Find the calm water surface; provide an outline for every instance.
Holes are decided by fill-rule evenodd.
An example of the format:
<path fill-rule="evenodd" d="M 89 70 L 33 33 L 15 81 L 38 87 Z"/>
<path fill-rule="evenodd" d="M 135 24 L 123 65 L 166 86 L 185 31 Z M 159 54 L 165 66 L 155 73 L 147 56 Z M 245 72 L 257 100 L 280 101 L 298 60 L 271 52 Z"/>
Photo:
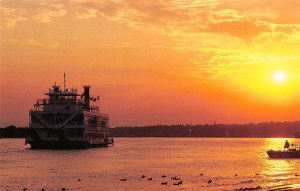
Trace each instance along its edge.
<path fill-rule="evenodd" d="M 242 188 L 248 188 L 260 186 L 265 190 L 277 186 L 300 183 L 300 176 L 294 176 L 300 173 L 300 159 L 269 159 L 265 151 L 271 148 L 282 148 L 285 139 L 251 139 L 207 138 L 115 138 L 116 145 L 114 147 L 79 150 L 56 151 L 52 150 L 30 150 L 24 143 L 24 139 L 0 139 L 1 154 L 0 159 L 1 164 L 0 183 L 0 190 L 22 190 L 25 186 L 29 190 L 59 190 L 63 187 L 72 190 L 94 190 L 117 191 L 128 190 L 132 191 L 139 190 L 190 190 L 226 190 L 230 191 Z M 172 184 L 176 181 L 170 179 L 171 175 L 179 177 L 184 181 L 179 187 Z M 290 142 L 300 144 L 300 139 L 289 139 Z M 153 177 L 152 182 L 140 176 Z M 127 178 L 126 182 L 119 181 L 122 177 Z M 164 181 L 168 181 L 168 185 L 160 185 Z M 167 179 L 160 176 L 166 175 Z M 211 179 L 213 183 L 207 183 Z"/>

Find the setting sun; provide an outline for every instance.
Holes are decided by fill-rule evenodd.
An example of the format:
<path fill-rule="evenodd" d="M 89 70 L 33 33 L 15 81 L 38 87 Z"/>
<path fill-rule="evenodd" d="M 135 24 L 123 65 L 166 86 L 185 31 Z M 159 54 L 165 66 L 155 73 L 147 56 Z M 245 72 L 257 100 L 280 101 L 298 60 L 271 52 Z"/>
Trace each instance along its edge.
<path fill-rule="evenodd" d="M 274 72 L 272 77 L 274 82 L 279 83 L 283 83 L 286 79 L 286 73 L 282 71 L 279 70 L 279 71 Z"/>

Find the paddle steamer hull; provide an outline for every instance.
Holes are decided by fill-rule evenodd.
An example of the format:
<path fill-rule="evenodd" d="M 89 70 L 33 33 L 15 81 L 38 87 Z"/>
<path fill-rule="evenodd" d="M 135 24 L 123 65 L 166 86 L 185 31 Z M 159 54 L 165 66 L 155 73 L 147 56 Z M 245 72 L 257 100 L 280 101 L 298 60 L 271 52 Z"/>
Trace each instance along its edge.
<path fill-rule="evenodd" d="M 110 145 L 113 144 L 113 139 L 109 137 L 107 133 L 103 132 L 99 132 L 98 134 L 94 134 L 98 136 L 96 137 L 86 137 L 88 136 L 78 137 L 70 136 L 70 130 L 51 130 L 42 128 L 40 129 L 28 129 L 25 144 L 30 144 L 32 150 L 33 149 L 82 149 L 100 147 L 105 147 Z"/>

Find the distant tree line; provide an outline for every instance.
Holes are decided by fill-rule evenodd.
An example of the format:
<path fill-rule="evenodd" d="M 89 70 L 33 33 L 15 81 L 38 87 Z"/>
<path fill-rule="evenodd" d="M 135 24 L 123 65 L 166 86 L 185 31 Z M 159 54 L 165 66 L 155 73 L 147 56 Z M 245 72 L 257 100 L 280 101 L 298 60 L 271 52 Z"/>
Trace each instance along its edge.
<path fill-rule="evenodd" d="M 263 137 L 295 137 L 296 132 L 300 132 L 300 120 L 295 122 L 273 122 L 254 124 L 255 123 L 243 124 L 232 124 L 194 125 L 173 125 L 169 126 L 165 125 L 148 126 L 142 127 L 117 127 L 111 129 L 111 136 L 116 137 Z"/>
<path fill-rule="evenodd" d="M 5 128 L 0 128 L 0 138 L 25 138 L 26 134 L 26 132 L 27 128 L 21 127 L 17 128 L 16 126 L 12 125 L 9 126 Z"/>
<path fill-rule="evenodd" d="M 267 137 L 295 137 L 296 132 L 300 132 L 300 121 L 296 121 L 294 122 L 276 122 L 260 123 L 256 124 L 252 123 L 246 124 L 224 124 L 188 125 L 190 124 L 182 125 L 161 125 L 137 127 L 138 126 L 132 127 L 133 126 L 119 127 L 111 128 L 111 136 L 114 137 L 254 137 L 262 138 Z M 26 127 L 17 127 L 13 125 L 4 128 L 0 128 L 0 138 L 21 138 L 26 137 Z"/>

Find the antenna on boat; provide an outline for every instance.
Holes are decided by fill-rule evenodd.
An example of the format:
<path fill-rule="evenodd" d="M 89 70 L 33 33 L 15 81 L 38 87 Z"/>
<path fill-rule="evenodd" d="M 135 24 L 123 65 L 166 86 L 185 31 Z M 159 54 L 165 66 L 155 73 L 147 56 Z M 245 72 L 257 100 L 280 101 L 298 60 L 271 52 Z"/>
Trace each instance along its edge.
<path fill-rule="evenodd" d="M 66 76 L 64 72 L 64 91 L 66 91 Z"/>

